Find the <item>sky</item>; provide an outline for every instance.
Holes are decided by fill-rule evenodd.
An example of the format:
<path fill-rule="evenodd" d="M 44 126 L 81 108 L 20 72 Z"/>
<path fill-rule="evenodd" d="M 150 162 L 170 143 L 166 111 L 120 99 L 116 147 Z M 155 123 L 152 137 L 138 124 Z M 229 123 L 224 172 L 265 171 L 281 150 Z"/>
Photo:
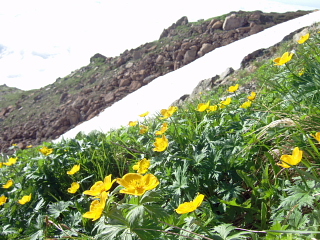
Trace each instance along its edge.
<path fill-rule="evenodd" d="M 256 50 L 263 48 L 267 48 L 279 42 L 286 36 L 298 29 L 311 25 L 316 22 L 320 22 L 320 10 L 313 13 L 282 23 L 246 38 L 237 41 L 225 46 L 215 49 L 202 57 L 183 67 L 157 78 L 150 83 L 133 92 L 111 106 L 107 108 L 97 116 L 87 121 L 82 123 L 59 137 L 56 141 L 73 138 L 80 132 L 87 134 L 94 130 L 106 132 L 112 129 L 116 129 L 122 126 L 128 126 L 129 121 L 143 120 L 139 115 L 148 111 L 151 112 L 149 116 L 153 118 L 162 109 L 168 108 L 177 99 L 186 94 L 190 94 L 201 80 L 210 78 L 216 75 L 221 75 L 229 66 L 236 70 L 240 68 L 240 63 L 244 56 Z M 159 92 L 164 93 L 165 97 L 158 98 Z"/>
<path fill-rule="evenodd" d="M 55 82 L 57 78 L 66 76 L 72 72 L 89 64 L 90 57 L 97 53 L 103 54 L 107 57 L 119 56 L 123 51 L 138 47 L 144 43 L 158 40 L 162 31 L 183 16 L 187 16 L 190 22 L 194 22 L 200 19 L 206 19 L 233 11 L 243 10 L 248 11 L 261 10 L 265 12 L 279 12 L 320 9 L 320 2 L 316 0 L 226 0 L 218 4 L 211 0 L 199 0 L 191 2 L 179 0 L 164 0 L 151 3 L 145 0 L 63 0 L 0 0 L 0 20 L 1 24 L 0 33 L 0 85 L 5 84 L 11 87 L 16 87 L 24 90 L 37 89 Z"/>

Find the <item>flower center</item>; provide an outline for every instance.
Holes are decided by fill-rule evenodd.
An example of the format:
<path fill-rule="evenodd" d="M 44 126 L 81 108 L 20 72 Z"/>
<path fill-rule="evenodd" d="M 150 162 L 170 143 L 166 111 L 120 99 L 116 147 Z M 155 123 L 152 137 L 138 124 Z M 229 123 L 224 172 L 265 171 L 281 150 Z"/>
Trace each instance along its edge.
<path fill-rule="evenodd" d="M 132 180 L 131 183 L 134 187 L 136 189 L 143 189 L 144 187 L 144 183 L 140 180 Z"/>

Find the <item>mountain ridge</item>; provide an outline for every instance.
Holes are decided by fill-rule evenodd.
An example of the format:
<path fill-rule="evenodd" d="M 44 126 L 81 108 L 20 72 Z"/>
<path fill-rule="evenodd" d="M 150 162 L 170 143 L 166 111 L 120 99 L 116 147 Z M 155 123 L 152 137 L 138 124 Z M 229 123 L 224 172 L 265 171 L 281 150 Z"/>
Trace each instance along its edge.
<path fill-rule="evenodd" d="M 75 71 L 63 78 L 58 78 L 56 82 L 38 90 L 20 92 L 16 91 L 12 94 L 6 94 L 7 104 L 0 111 L 0 125 L 3 130 L 0 136 L 1 151 L 5 151 L 12 143 L 18 143 L 21 149 L 30 144 L 34 145 L 56 138 L 73 127 L 96 116 L 107 107 L 156 78 L 167 73 L 175 70 L 191 62 L 218 47 L 226 45 L 232 42 L 253 34 L 283 21 L 307 14 L 312 11 L 301 11 L 279 14 L 275 13 L 265 14 L 260 11 L 250 12 L 230 12 L 223 16 L 206 20 L 201 20 L 195 23 L 189 23 L 186 17 L 183 17 L 171 26 L 163 31 L 159 40 L 151 43 L 146 43 L 135 49 L 127 50 L 115 58 L 108 58 L 100 54 L 96 54 L 90 58 L 90 64 Z M 13 96 L 17 96 L 16 102 Z"/>

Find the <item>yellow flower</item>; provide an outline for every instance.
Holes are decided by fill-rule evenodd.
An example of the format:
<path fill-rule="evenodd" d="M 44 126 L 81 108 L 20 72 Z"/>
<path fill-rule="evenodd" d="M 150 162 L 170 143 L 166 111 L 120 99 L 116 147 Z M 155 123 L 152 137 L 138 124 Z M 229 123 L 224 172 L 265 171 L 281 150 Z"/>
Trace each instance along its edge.
<path fill-rule="evenodd" d="M 74 182 L 72 183 L 70 188 L 68 188 L 67 192 L 68 190 L 68 192 L 73 194 L 77 192 L 77 191 L 80 187 L 80 184 L 78 182 Z"/>
<path fill-rule="evenodd" d="M 156 138 L 156 142 L 154 143 L 155 147 L 153 150 L 158 152 L 162 152 L 163 151 L 167 148 L 169 143 L 167 138 L 166 138 L 164 134 L 161 138 Z"/>
<path fill-rule="evenodd" d="M 138 121 L 129 121 L 129 124 L 128 125 L 132 127 L 137 125 L 138 123 Z"/>
<path fill-rule="evenodd" d="M 148 132 L 149 128 L 148 126 L 142 125 L 140 127 L 140 134 L 144 134 Z"/>
<path fill-rule="evenodd" d="M 28 195 L 26 195 L 22 197 L 23 198 L 19 200 L 18 203 L 22 205 L 23 205 L 31 201 L 31 198 L 32 194 L 31 193 Z"/>
<path fill-rule="evenodd" d="M 115 179 L 111 181 L 111 178 L 112 174 L 109 175 L 104 178 L 104 182 L 100 181 L 96 182 L 90 189 L 83 192 L 83 194 L 89 195 L 97 197 L 103 192 L 109 191 L 115 181 L 117 180 Z"/>
<path fill-rule="evenodd" d="M 213 106 L 209 106 L 207 110 L 208 112 L 213 111 L 217 111 L 218 109 L 218 105 L 211 105 Z"/>
<path fill-rule="evenodd" d="M 172 107 L 169 107 L 169 109 L 163 109 L 159 112 L 165 117 L 160 117 L 160 119 L 166 119 L 172 116 L 178 109 L 178 108 L 174 106 L 170 106 Z"/>
<path fill-rule="evenodd" d="M 226 106 L 222 104 L 218 104 L 219 109 L 222 109 L 226 107 Z"/>
<path fill-rule="evenodd" d="M 256 99 L 256 97 L 257 93 L 255 92 L 251 92 L 251 95 L 246 98 L 251 101 L 252 101 Z"/>
<path fill-rule="evenodd" d="M 244 109 L 251 107 L 252 103 L 251 101 L 247 101 L 243 103 L 240 107 L 241 108 L 246 108 Z"/>
<path fill-rule="evenodd" d="M 206 110 L 209 106 L 210 105 L 210 101 L 206 102 L 208 103 L 202 103 L 198 104 L 198 106 L 196 110 L 200 112 L 202 112 Z"/>
<path fill-rule="evenodd" d="M 16 146 L 19 145 L 15 143 L 13 144 L 12 145 L 12 146 Z"/>
<path fill-rule="evenodd" d="M 67 171 L 68 176 L 69 175 L 72 175 L 79 171 L 80 169 L 80 164 L 78 165 L 74 165 L 70 171 Z"/>
<path fill-rule="evenodd" d="M 277 65 L 280 66 L 288 62 L 292 59 L 293 53 L 285 52 L 282 56 L 282 57 L 277 58 L 273 60 L 276 63 L 273 65 Z"/>
<path fill-rule="evenodd" d="M 139 115 L 140 117 L 144 117 L 148 115 L 149 115 L 150 112 L 148 111 L 144 113 Z"/>
<path fill-rule="evenodd" d="M 3 195 L 1 196 L 0 197 L 0 206 L 6 203 L 6 202 L 8 198 Z"/>
<path fill-rule="evenodd" d="M 314 135 L 312 135 L 320 144 L 320 132 L 318 132 Z"/>
<path fill-rule="evenodd" d="M 179 205 L 177 209 L 174 210 L 179 214 L 183 214 L 195 211 L 202 203 L 204 198 L 204 196 L 203 194 L 199 194 L 194 200 L 190 202 L 186 202 Z"/>
<path fill-rule="evenodd" d="M 91 221 L 94 221 L 100 218 L 102 214 L 105 207 L 106 201 L 108 197 L 108 192 L 103 192 L 102 191 L 100 200 L 95 200 L 91 203 L 90 208 L 90 210 L 84 214 L 83 215 L 84 218 L 88 218 L 93 220 Z"/>
<path fill-rule="evenodd" d="M 120 178 L 117 179 L 117 183 L 126 188 L 119 191 L 122 193 L 139 196 L 143 195 L 146 191 L 151 190 L 158 186 L 159 182 L 160 183 L 156 176 L 152 174 L 141 175 L 137 173 L 129 173 Z"/>
<path fill-rule="evenodd" d="M 300 76 L 304 75 L 305 71 L 306 71 L 305 68 L 302 68 L 298 73 L 299 77 Z"/>
<path fill-rule="evenodd" d="M 163 123 L 161 129 L 154 134 L 159 135 L 161 135 L 165 133 L 168 129 L 168 123 Z"/>
<path fill-rule="evenodd" d="M 3 162 L 0 162 L 0 168 L 4 167 L 3 166 Z"/>
<path fill-rule="evenodd" d="M 29 145 L 25 148 L 32 148 L 33 146 L 34 145 Z"/>
<path fill-rule="evenodd" d="M 236 86 L 230 86 L 228 90 L 227 91 L 231 93 L 232 93 L 238 90 L 239 88 L 239 84 L 234 85 Z"/>
<path fill-rule="evenodd" d="M 143 174 L 147 172 L 149 167 L 150 167 L 150 160 L 149 160 L 145 158 L 141 160 L 140 160 L 137 164 L 133 166 L 133 170 L 137 170 L 138 173 Z"/>
<path fill-rule="evenodd" d="M 47 156 L 53 153 L 53 149 L 51 148 L 49 148 L 45 146 L 44 146 L 40 149 L 39 150 L 40 152 L 46 156 Z"/>
<path fill-rule="evenodd" d="M 7 183 L 2 186 L 3 188 L 7 189 L 11 187 L 14 183 L 13 180 L 8 180 Z"/>
<path fill-rule="evenodd" d="M 8 162 L 4 162 L 3 164 L 7 166 L 12 166 L 10 165 L 16 164 L 16 162 L 18 158 L 17 157 L 15 158 L 10 158 L 9 157 Z"/>
<path fill-rule="evenodd" d="M 297 147 L 295 147 L 292 153 L 292 155 L 282 155 L 280 159 L 282 160 L 282 163 L 277 163 L 277 165 L 278 165 L 285 168 L 289 168 L 292 166 L 289 165 L 294 165 L 295 165 L 299 164 L 302 158 L 303 151 L 302 151 Z"/>
<path fill-rule="evenodd" d="M 308 32 L 306 35 L 300 37 L 300 39 L 298 41 L 299 44 L 302 44 L 309 39 L 310 35 Z"/>
<path fill-rule="evenodd" d="M 220 102 L 222 105 L 226 105 L 225 106 L 230 104 L 231 103 L 231 99 L 229 96 L 226 100 Z M 222 108 L 223 108 L 223 107 L 222 106 Z"/>

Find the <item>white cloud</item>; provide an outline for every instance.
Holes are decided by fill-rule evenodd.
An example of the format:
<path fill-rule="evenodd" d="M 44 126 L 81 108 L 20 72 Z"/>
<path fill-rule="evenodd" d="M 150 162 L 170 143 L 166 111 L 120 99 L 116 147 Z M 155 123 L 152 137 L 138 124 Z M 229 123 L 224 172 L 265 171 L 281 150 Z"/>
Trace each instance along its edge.
<path fill-rule="evenodd" d="M 319 0 L 270 0 L 272 1 L 279 2 L 284 4 L 293 5 L 299 5 L 303 7 L 307 7 L 306 6 L 310 9 L 312 8 L 316 8 L 320 9 L 320 4 Z"/>

